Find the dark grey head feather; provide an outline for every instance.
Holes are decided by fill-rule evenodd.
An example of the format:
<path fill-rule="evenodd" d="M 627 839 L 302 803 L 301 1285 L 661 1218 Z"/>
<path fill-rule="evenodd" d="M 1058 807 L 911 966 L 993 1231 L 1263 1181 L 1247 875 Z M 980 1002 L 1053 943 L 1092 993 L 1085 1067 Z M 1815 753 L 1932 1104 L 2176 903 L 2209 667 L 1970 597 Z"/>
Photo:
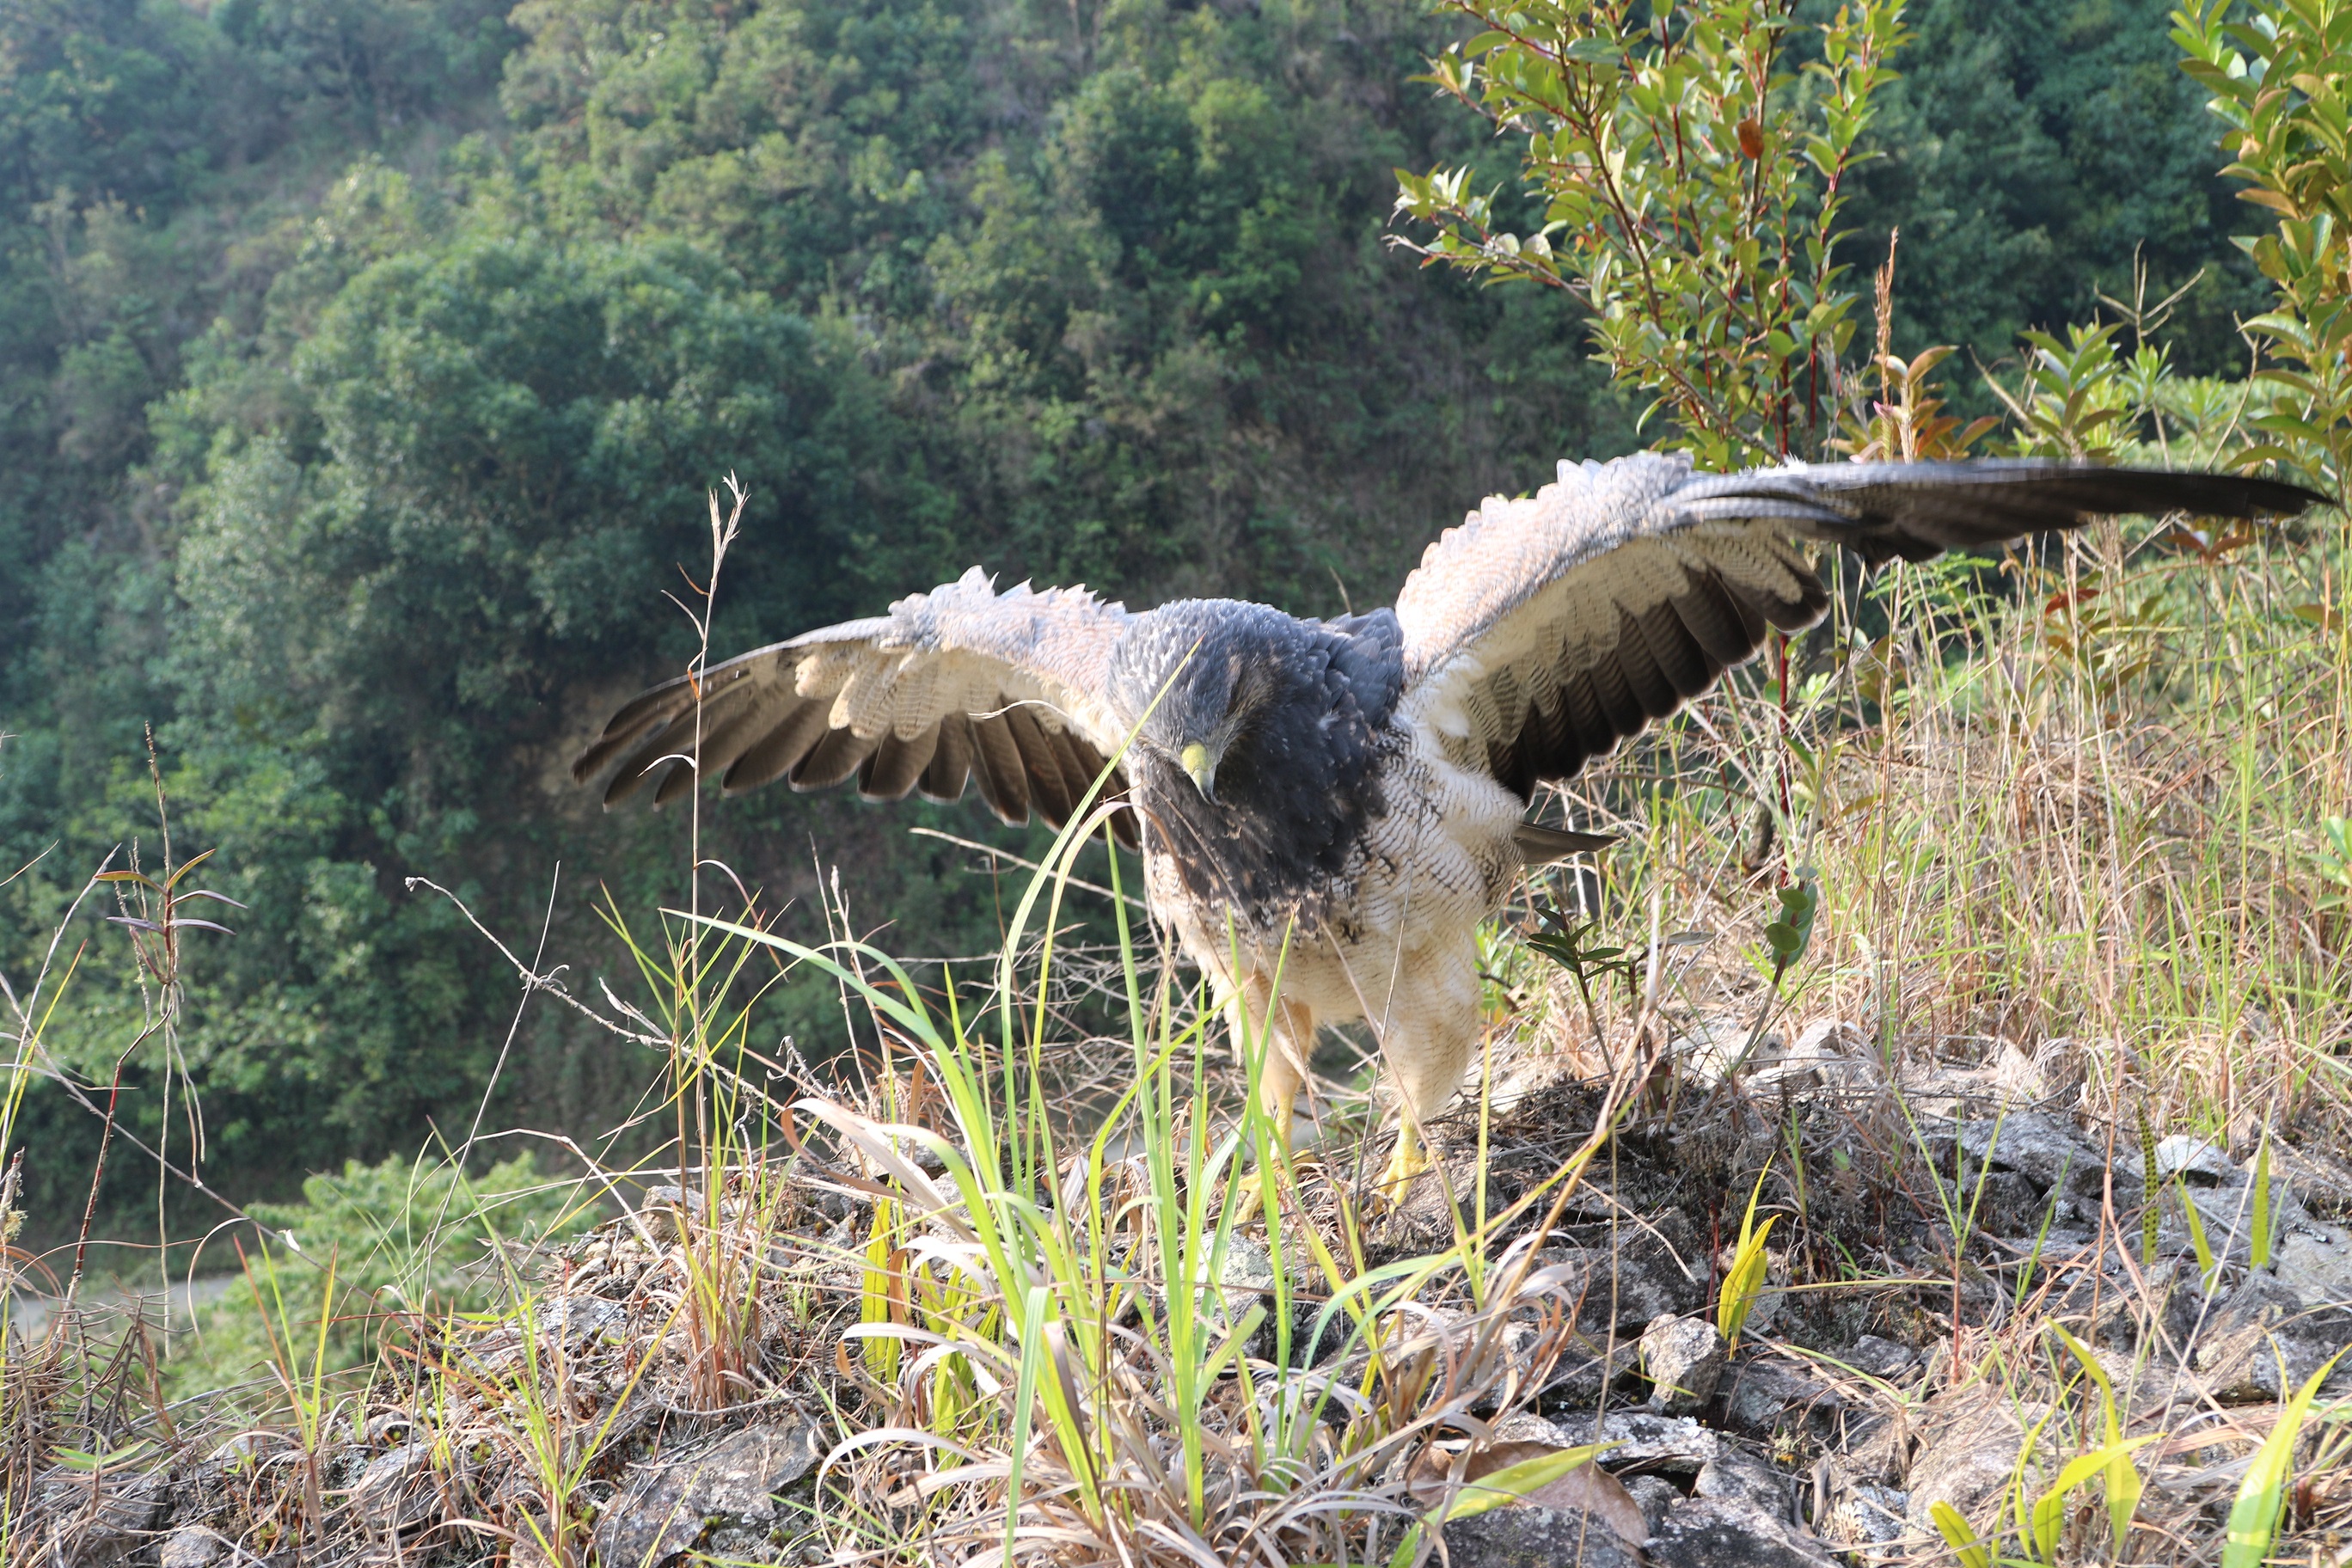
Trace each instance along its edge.
<path fill-rule="evenodd" d="M 1332 622 L 1304 621 L 1255 603 L 1203 600 L 1177 602 L 1137 618 L 1112 660 L 1108 698 L 1119 710 L 1147 716 L 1127 763 L 1150 842 L 1171 858 L 1191 895 L 1246 921 L 1270 925 L 1295 915 L 1311 921 L 1346 868 L 1366 822 L 1383 809 L 1376 767 L 1378 733 L 1387 723 L 1402 685 L 1402 639 L 1394 616 L 1387 610 Z M 1214 800 L 1204 799 L 1179 759 L 1194 742 L 1218 751 Z"/>

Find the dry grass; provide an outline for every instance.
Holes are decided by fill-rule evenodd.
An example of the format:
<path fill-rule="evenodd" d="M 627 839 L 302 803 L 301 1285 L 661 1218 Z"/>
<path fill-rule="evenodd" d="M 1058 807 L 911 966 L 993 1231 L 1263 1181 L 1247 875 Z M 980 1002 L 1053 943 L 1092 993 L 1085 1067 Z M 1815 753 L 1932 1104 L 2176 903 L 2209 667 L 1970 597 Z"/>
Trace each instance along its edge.
<path fill-rule="evenodd" d="M 1078 899 L 1049 856 L 996 974 L 951 997 L 872 951 L 780 951 L 744 910 L 730 929 L 677 915 L 644 943 L 643 1004 L 606 1021 L 668 1050 L 669 1172 L 589 1169 L 578 1203 L 669 1182 L 687 1190 L 573 1241 L 474 1258 L 487 1311 L 325 1295 L 338 1324 L 369 1311 L 382 1354 L 346 1373 L 308 1356 L 321 1321 L 289 1315 L 236 1422 L 221 1403 L 166 1405 L 149 1334 L 103 1334 L 79 1304 L 5 1342 L 7 1556 L 156 1551 L 155 1531 L 206 1530 L 245 1550 L 437 1562 L 597 1562 L 643 1464 L 751 1422 L 818 1433 L 828 1459 L 785 1490 L 785 1516 L 734 1553 L 913 1561 L 1362 1562 L 1426 1554 L 1423 1516 L 1466 1497 L 1515 1414 L 1573 1424 L 1640 1395 L 1622 1325 L 1599 1305 L 1660 1245 L 1694 1271 L 1692 1311 L 1714 1317 L 1753 1189 L 1765 1236 L 1743 1360 L 1803 1376 L 1822 1398 L 1747 1431 L 1803 1484 L 1809 1528 L 1876 1562 L 1970 1562 L 1966 1534 L 1863 1539 L 1873 1457 L 1901 1431 L 1889 1476 L 1965 1420 L 2005 1436 L 2012 1473 L 1957 1513 L 1985 1551 L 2022 1562 L 2209 1563 L 2264 1454 L 2292 1457 L 2272 1488 L 2294 1561 L 2334 1561 L 2352 1496 L 2339 1409 L 2320 1394 L 2301 1444 L 2266 1449 L 2292 1387 L 2221 1387 L 2198 1351 L 2253 1263 L 2243 1231 L 2192 1237 L 2186 1187 L 2143 1184 L 2149 1143 L 2193 1133 L 2250 1170 L 2267 1135 L 2282 1187 L 2324 1221 L 2345 1139 L 2346 681 L 2352 661 L 2334 585 L 2340 540 L 2254 538 L 2218 557 L 2112 532 L 2046 564 L 1896 569 L 1844 593 L 1832 625 L 1793 651 L 1785 702 L 1767 665 L 1587 780 L 1564 804 L 1579 823 L 1624 829 L 1601 868 L 1585 985 L 1529 943 L 1566 886 L 1538 883 L 1490 941 L 1492 1052 L 1483 1086 L 1444 1126 L 1452 1194 L 1368 1213 L 1349 1117 L 1311 1157 L 1284 1162 L 1146 931 L 1108 948 L 1060 949 Z M 810 1080 L 750 1038 L 748 1005 L 769 960 L 830 965 L 886 1045 L 860 1083 L 781 1104 L 772 1086 Z M 2073 1127 L 2105 1171 L 2064 1218 L 1996 1213 L 2022 1191 L 1969 1130 L 2033 1114 Z M 1818 890 L 1809 939 L 1776 986 L 1764 931 L 1796 885 Z M 1912 1346 L 1921 1360 L 1902 1378 L 1858 1373 L 1843 1358 L 1865 1331 Z M 1834 1064 L 1792 1076 L 1783 1042 L 1831 1023 Z M 37 1001 L 17 1011 L 18 1074 L 39 1069 Z M 1124 1038 L 1083 1034 L 1107 998 L 1129 1019 Z M 1757 1040 L 1735 1087 L 1714 1075 Z"/>

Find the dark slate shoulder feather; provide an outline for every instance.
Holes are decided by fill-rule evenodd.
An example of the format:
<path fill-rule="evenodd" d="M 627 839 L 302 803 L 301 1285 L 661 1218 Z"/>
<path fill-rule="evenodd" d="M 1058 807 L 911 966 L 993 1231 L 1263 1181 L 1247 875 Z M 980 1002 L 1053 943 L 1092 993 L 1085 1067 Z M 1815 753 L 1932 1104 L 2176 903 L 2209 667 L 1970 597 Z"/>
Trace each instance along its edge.
<path fill-rule="evenodd" d="M 1330 650 L 1331 668 L 1349 685 L 1359 710 L 1373 724 L 1385 723 L 1404 684 L 1403 634 L 1395 611 L 1385 607 L 1373 612 L 1331 618 L 1321 625 L 1337 640 Z"/>

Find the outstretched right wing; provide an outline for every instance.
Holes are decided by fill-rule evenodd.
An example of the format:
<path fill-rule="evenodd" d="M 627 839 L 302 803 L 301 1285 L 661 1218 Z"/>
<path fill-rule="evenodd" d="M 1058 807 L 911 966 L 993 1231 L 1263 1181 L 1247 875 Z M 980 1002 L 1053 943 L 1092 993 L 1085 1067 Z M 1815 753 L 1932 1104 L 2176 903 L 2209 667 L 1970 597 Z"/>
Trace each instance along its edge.
<path fill-rule="evenodd" d="M 1000 595 L 977 567 L 956 583 L 894 603 L 887 615 L 814 631 L 710 668 L 699 682 L 684 676 L 651 689 L 624 706 L 572 768 L 583 784 L 618 761 L 603 799 L 610 810 L 658 775 L 654 802 L 664 805 L 691 790 L 698 773 L 732 795 L 784 776 L 795 790 L 820 790 L 855 778 L 866 798 L 898 799 L 919 788 L 929 799 L 954 801 L 971 780 L 998 817 L 1019 825 L 1034 811 L 1059 827 L 1118 752 L 1129 726 L 1100 700 L 1111 651 L 1130 621 L 1125 608 L 1079 588 L 1035 593 L 1024 584 Z"/>
<path fill-rule="evenodd" d="M 1543 781 L 1563 779 L 1698 694 L 1763 646 L 1769 627 L 1797 632 L 1826 612 L 1829 595 L 1797 540 L 1851 548 L 1868 561 L 1916 560 L 2082 523 L 2094 514 L 2184 510 L 2219 516 L 2292 515 L 2326 498 L 2294 485 L 2262 479 L 2024 459 L 1899 464 L 1796 464 L 1726 475 L 1694 473 L 1685 455 L 1638 454 L 1604 464 L 1560 464 L 1557 480 L 1527 499 L 1493 498 L 1430 547 L 1396 601 L 1406 666 L 1402 710 L 1409 721 L 1432 727 L 1461 765 L 1482 769 L 1526 798 Z"/>

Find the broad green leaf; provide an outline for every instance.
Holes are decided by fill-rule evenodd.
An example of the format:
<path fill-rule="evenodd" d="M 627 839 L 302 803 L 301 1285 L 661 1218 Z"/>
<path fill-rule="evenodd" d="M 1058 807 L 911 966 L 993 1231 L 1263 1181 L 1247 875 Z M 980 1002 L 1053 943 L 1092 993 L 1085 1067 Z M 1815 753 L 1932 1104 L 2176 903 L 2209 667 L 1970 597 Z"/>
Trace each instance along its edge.
<path fill-rule="evenodd" d="M 2228 1520 L 2221 1568 L 2260 1568 L 2269 1558 L 2285 1499 L 2296 1443 L 2317 1391 L 2343 1352 L 2318 1368 L 2287 1401 L 2270 1434 L 2253 1456 L 2236 1495 Z"/>
<path fill-rule="evenodd" d="M 1938 1500 L 1930 1505 L 1931 1520 L 1954 1553 L 1961 1568 L 1993 1568 L 1992 1554 L 1957 1509 L 1948 1501 Z"/>
<path fill-rule="evenodd" d="M 1469 1519 L 1511 1502 L 1589 1463 L 1615 1444 L 1602 1443 L 1567 1448 L 1498 1469 L 1463 1486 L 1453 1502 L 1443 1510 L 1442 1517 L 1448 1521 Z"/>

